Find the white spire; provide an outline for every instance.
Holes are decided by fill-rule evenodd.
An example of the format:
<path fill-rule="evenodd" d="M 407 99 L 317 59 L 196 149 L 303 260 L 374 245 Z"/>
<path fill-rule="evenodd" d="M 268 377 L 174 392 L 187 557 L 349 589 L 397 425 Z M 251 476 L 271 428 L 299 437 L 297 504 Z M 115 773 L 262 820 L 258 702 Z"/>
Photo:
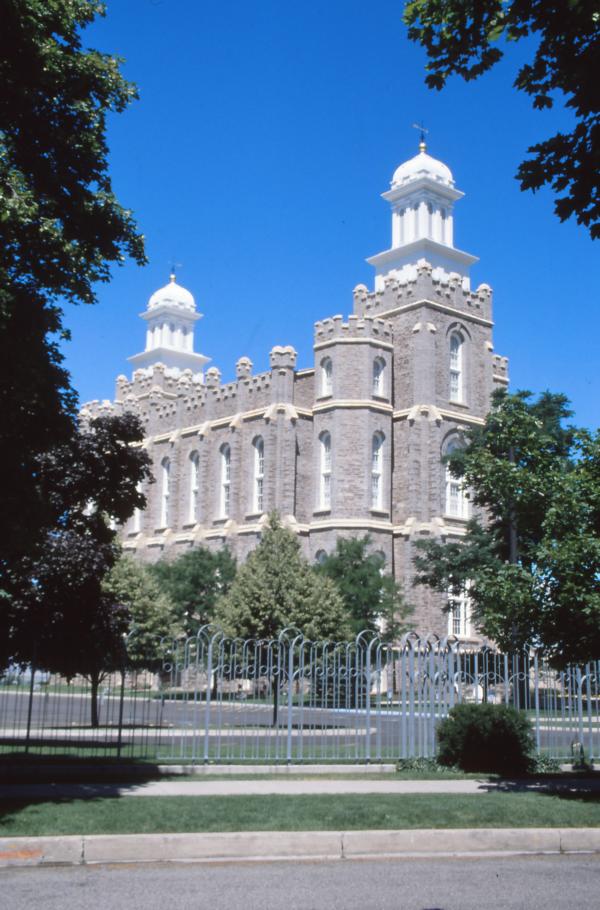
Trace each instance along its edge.
<path fill-rule="evenodd" d="M 414 278 L 417 262 L 422 259 L 428 260 L 440 275 L 454 273 L 460 274 L 468 287 L 470 266 L 478 260 L 469 254 L 455 248 L 453 240 L 453 206 L 464 194 L 455 188 L 453 176 L 447 165 L 427 154 L 425 142 L 422 137 L 419 147 L 419 153 L 395 169 L 390 189 L 381 195 L 390 204 L 392 217 L 392 241 L 389 249 L 366 260 L 376 268 L 375 289 L 382 289 L 386 276 Z"/>
<path fill-rule="evenodd" d="M 129 358 L 135 369 L 150 369 L 154 364 L 162 363 L 172 375 L 178 375 L 185 370 L 191 370 L 203 381 L 203 367 L 210 359 L 194 352 L 194 325 L 202 316 L 197 312 L 193 295 L 175 282 L 175 274 L 171 274 L 169 283 L 152 294 L 149 299 L 146 311 L 139 316 L 147 322 L 145 351 Z"/>

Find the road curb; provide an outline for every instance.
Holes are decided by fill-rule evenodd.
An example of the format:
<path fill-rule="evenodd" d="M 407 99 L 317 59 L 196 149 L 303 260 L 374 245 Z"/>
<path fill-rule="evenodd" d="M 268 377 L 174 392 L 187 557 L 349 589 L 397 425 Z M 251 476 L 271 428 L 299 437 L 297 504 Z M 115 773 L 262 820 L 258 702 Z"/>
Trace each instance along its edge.
<path fill-rule="evenodd" d="M 180 862 L 247 862 L 303 860 L 329 860 L 431 856 L 458 856 L 534 854 L 600 853 L 600 828 L 530 828 L 494 829 L 479 828 L 475 829 L 430 829 L 370 830 L 343 832 L 313 831 L 289 832 L 259 832 L 105 835 L 0 838 L 0 867 L 19 866 Z"/>

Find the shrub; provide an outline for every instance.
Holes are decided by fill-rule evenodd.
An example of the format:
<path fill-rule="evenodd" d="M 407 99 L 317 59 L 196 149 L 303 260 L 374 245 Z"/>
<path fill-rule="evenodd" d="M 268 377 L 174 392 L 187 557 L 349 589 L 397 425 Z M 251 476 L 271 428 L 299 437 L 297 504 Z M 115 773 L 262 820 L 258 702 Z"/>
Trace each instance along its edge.
<path fill-rule="evenodd" d="M 532 767 L 533 737 L 530 723 L 524 715 L 510 706 L 485 704 L 460 704 L 451 709 L 447 718 L 438 725 L 438 761 L 445 765 L 458 765 L 463 771 L 474 772 L 496 773 L 506 776 L 526 773 Z"/>

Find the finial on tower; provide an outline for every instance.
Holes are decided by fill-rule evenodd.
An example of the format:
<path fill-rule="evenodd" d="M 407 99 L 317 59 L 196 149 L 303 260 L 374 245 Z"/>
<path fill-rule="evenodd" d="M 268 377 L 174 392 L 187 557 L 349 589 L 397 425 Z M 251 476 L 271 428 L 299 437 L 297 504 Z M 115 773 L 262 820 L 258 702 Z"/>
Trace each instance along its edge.
<path fill-rule="evenodd" d="M 422 123 L 414 123 L 412 126 L 420 131 L 420 137 L 419 150 L 422 154 L 426 151 L 427 145 L 426 147 L 425 137 L 429 130 L 425 128 Z"/>
<path fill-rule="evenodd" d="M 181 263 L 177 263 L 173 260 L 171 260 L 170 273 L 169 277 L 171 283 L 175 283 L 176 279 L 176 268 L 181 266 Z"/>

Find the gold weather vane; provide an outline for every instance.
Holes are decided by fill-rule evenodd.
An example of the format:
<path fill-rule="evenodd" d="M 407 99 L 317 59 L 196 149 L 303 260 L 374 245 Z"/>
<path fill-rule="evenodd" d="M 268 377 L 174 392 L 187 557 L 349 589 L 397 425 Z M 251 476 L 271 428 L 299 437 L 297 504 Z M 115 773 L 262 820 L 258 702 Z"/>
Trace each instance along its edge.
<path fill-rule="evenodd" d="M 419 152 L 426 152 L 426 143 L 425 138 L 429 131 L 422 122 L 420 123 L 415 123 L 411 126 L 416 129 L 420 131 L 420 135 Z"/>

